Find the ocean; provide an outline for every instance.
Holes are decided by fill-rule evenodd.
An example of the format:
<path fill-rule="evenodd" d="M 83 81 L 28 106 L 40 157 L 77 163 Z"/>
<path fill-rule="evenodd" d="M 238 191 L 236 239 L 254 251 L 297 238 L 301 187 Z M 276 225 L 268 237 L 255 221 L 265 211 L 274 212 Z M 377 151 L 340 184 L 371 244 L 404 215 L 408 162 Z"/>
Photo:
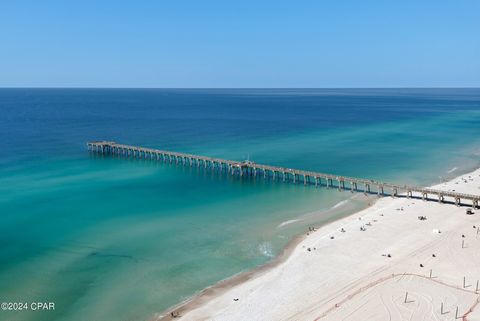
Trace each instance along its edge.
<path fill-rule="evenodd" d="M 249 159 L 259 163 L 409 184 L 426 185 L 440 182 L 480 166 L 480 89 L 0 89 L 0 302 L 55 302 L 54 311 L 0 311 L 0 319 L 12 321 L 121 320 L 149 320 L 157 313 L 188 298 L 204 288 L 230 276 L 252 269 L 273 259 L 291 239 L 311 226 L 326 223 L 367 206 L 375 198 L 330 189 L 245 178 L 234 178 L 205 171 L 147 160 L 137 160 L 91 155 L 86 148 L 86 141 L 107 140 L 128 144 L 237 160 Z"/>

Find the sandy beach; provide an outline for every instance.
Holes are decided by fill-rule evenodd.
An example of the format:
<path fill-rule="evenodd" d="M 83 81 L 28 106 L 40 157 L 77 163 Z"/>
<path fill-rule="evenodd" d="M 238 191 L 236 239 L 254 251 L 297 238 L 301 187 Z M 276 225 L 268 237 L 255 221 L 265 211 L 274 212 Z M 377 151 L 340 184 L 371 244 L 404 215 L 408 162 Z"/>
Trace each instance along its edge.
<path fill-rule="evenodd" d="M 242 274 L 216 285 L 158 319 L 171 319 L 170 312 L 179 313 L 175 319 L 188 320 L 411 320 L 471 320 L 480 320 L 480 284 L 480 210 L 476 209 L 474 215 L 466 215 L 467 208 L 416 199 L 386 197 L 380 199 L 372 206 L 362 211 L 309 232 L 297 240 L 292 248 L 270 264 L 253 272 Z M 480 169 L 432 187 L 438 189 L 449 190 L 480 195 Z"/>

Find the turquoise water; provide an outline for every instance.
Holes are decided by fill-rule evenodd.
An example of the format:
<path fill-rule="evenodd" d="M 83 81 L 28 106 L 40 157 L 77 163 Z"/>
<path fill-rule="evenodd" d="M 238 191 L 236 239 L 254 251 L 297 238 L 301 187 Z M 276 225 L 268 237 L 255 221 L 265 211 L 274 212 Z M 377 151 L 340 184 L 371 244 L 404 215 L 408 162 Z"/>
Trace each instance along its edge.
<path fill-rule="evenodd" d="M 90 155 L 85 148 L 85 141 L 100 139 L 240 160 L 250 157 L 255 162 L 404 183 L 427 185 L 478 167 L 480 162 L 480 89 L 398 90 L 87 90 L 1 89 L 0 98 L 0 301 L 55 301 L 55 311 L 0 312 L 0 320 L 145 320 L 220 280 L 266 262 L 276 255 L 290 239 L 310 225 L 330 221 L 367 205 L 368 199 L 345 192 L 247 179 L 242 180 L 198 170 L 144 160 L 130 160 Z"/>

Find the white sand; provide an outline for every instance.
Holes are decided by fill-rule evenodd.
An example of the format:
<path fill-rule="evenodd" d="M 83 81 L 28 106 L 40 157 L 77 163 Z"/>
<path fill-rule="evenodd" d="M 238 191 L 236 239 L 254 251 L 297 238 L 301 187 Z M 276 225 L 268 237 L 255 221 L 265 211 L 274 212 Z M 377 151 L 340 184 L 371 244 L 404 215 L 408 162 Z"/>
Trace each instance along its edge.
<path fill-rule="evenodd" d="M 477 280 L 480 280 L 480 234 L 475 227 L 480 226 L 480 210 L 475 210 L 475 215 L 465 215 L 466 208 L 415 199 L 382 198 L 373 206 L 363 211 L 325 226 L 312 233 L 299 243 L 287 259 L 270 269 L 258 273 L 253 277 L 213 296 L 206 302 L 192 306 L 182 313 L 181 320 L 354 320 L 454 320 L 456 307 L 460 318 L 473 308 L 465 320 L 480 320 L 480 304 L 475 306 L 480 297 L 476 292 Z M 436 188 L 480 195 L 480 169 L 435 187 Z M 419 214 L 427 216 L 427 220 L 422 221 L 418 219 Z M 466 288 L 462 288 L 464 276 L 466 281 Z M 365 226 L 367 231 L 361 231 L 360 226 Z M 342 227 L 347 232 L 339 232 Z M 433 233 L 438 229 L 442 233 Z M 433 278 L 429 278 L 431 269 Z M 442 301 L 444 308 L 441 314 Z M 406 291 L 408 295 L 405 304 Z M 384 255 L 391 254 L 390 258 Z"/>

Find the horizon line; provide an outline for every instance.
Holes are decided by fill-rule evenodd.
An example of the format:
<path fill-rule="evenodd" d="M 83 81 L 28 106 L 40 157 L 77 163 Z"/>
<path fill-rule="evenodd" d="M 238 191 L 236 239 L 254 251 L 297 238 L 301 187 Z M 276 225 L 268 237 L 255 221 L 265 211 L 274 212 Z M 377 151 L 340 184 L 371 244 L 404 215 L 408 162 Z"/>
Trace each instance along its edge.
<path fill-rule="evenodd" d="M 480 86 L 467 86 L 463 87 L 457 86 L 433 87 L 363 87 L 121 87 L 123 86 L 116 87 L 104 86 L 94 87 L 68 86 L 26 86 L 22 87 L 18 86 L 0 86 L 0 89 L 153 89 L 176 90 L 182 89 L 197 90 L 208 90 L 215 89 L 220 90 L 224 89 L 228 90 L 237 89 L 247 89 L 251 90 L 256 89 L 480 89 Z"/>

